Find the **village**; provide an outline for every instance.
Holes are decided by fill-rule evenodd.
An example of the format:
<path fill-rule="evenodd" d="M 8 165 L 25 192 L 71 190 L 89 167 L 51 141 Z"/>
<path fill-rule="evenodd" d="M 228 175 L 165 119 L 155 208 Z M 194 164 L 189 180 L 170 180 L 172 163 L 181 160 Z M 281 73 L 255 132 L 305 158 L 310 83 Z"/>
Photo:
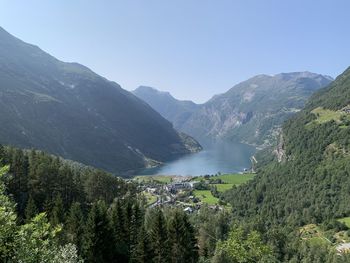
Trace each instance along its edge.
<path fill-rule="evenodd" d="M 149 207 L 166 206 L 174 206 L 179 207 L 189 214 L 199 210 L 204 205 L 216 211 L 222 210 L 231 207 L 222 199 L 221 195 L 226 191 L 250 180 L 255 176 L 250 171 L 238 174 L 229 174 L 221 175 L 220 173 L 213 175 L 195 176 L 164 176 L 160 175 L 154 176 L 138 176 L 134 179 L 138 182 L 140 190 L 144 196 Z"/>

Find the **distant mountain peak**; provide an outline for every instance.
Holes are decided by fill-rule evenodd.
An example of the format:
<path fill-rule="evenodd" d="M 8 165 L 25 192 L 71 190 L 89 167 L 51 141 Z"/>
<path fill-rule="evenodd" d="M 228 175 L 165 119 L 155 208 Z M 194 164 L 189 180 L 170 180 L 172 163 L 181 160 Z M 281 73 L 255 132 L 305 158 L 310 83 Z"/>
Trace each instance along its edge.
<path fill-rule="evenodd" d="M 148 86 L 139 86 L 138 88 L 131 92 L 135 93 L 144 92 L 142 93 L 156 94 L 166 96 L 173 98 L 174 98 L 169 92 L 165 91 L 161 91 L 155 88 Z"/>
<path fill-rule="evenodd" d="M 326 79 L 330 81 L 331 81 L 335 80 L 331 77 L 327 75 L 323 75 L 321 74 L 315 73 L 308 71 L 300 71 L 302 72 L 297 72 L 281 73 L 274 75 L 274 77 L 278 77 L 286 79 L 291 79 L 306 78 L 310 78 L 315 79 L 319 78 Z"/>

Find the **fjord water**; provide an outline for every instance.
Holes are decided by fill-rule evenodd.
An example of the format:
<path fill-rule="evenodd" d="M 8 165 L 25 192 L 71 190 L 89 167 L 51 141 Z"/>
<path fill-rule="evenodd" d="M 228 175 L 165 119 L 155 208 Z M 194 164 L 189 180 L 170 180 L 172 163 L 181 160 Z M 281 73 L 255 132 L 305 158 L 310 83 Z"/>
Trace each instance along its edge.
<path fill-rule="evenodd" d="M 194 176 L 219 173 L 235 173 L 240 172 L 247 168 L 251 167 L 250 157 L 254 154 L 256 149 L 253 147 L 245 144 L 237 143 L 223 143 L 221 142 L 204 148 L 201 152 L 193 154 L 187 155 L 179 159 L 167 163 L 161 166 L 141 171 L 140 174 L 147 175 L 184 175 L 182 176 L 190 175 Z"/>

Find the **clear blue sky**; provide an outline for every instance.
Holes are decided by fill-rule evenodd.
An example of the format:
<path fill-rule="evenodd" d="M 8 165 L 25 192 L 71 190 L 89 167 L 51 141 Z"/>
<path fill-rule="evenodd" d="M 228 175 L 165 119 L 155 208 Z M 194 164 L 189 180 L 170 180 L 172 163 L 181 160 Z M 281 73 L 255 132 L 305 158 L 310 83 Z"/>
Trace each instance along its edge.
<path fill-rule="evenodd" d="M 191 99 L 197 102 L 203 102 L 215 94 L 224 92 L 237 83 L 257 74 L 272 74 L 295 71 L 309 71 L 336 76 L 350 65 L 350 1 L 346 0 L 200 0 L 125 0 L 121 1 L 95 0 L 0 0 L 0 25 L 9 32 L 27 42 L 35 44 L 61 60 L 78 62 L 89 67 L 97 73 L 121 84 L 123 88 L 131 90 L 140 85 L 147 85 L 169 91 L 175 96 L 181 99 Z"/>

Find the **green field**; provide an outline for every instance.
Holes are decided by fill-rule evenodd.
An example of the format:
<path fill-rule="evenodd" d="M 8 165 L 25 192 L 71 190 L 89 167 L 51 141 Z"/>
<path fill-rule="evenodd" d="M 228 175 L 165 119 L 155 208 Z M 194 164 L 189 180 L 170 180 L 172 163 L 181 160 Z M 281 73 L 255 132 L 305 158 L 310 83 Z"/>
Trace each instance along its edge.
<path fill-rule="evenodd" d="M 221 175 L 214 177 L 211 178 L 216 179 L 220 179 L 227 184 L 238 185 L 242 184 L 254 178 L 255 174 L 250 174 L 246 173 L 248 174 L 229 174 Z"/>
<path fill-rule="evenodd" d="M 255 174 L 247 173 L 243 174 L 228 174 L 213 176 L 209 177 L 208 179 L 212 179 L 212 180 L 219 179 L 228 184 L 230 184 L 239 185 L 248 181 L 254 178 Z M 192 180 L 198 181 L 205 180 L 207 179 L 203 176 L 198 176 L 200 177 L 196 177 Z"/>
<path fill-rule="evenodd" d="M 331 243 L 324 238 L 320 237 L 312 237 L 306 240 L 308 241 L 308 242 L 313 245 L 328 245 Z"/>
<path fill-rule="evenodd" d="M 340 118 L 343 114 L 342 112 L 338 111 L 334 111 L 326 109 L 321 108 L 323 107 L 319 107 L 315 109 L 311 112 L 317 116 L 317 119 L 314 121 L 320 124 L 333 120 L 340 122 Z"/>
<path fill-rule="evenodd" d="M 214 184 L 212 185 L 216 186 L 217 190 L 220 192 L 224 192 L 232 188 L 235 184 Z"/>
<path fill-rule="evenodd" d="M 320 227 L 315 224 L 310 224 L 304 226 L 299 229 L 300 235 L 300 237 L 304 240 L 310 242 L 311 244 L 318 245 L 325 244 L 329 244 L 331 243 L 325 236 L 324 230 L 323 232 Z"/>
<path fill-rule="evenodd" d="M 195 190 L 194 193 L 194 195 L 200 199 L 203 203 L 206 203 L 210 205 L 214 205 L 217 204 L 219 199 L 215 197 L 212 195 L 210 190 Z"/>
<path fill-rule="evenodd" d="M 340 231 L 338 232 L 334 229 L 325 230 L 321 226 L 314 224 L 309 224 L 304 226 L 299 229 L 299 232 L 301 239 L 306 241 L 310 243 L 310 244 L 319 245 L 321 244 L 326 245 L 330 245 L 334 247 L 339 244 L 344 243 L 350 242 L 350 238 L 347 232 L 348 231 Z M 338 219 L 340 222 L 344 222 L 345 224 L 349 224 L 350 222 L 350 217 Z"/>
<path fill-rule="evenodd" d="M 350 228 L 350 217 L 346 217 L 338 219 L 338 221 L 343 223 L 348 227 Z"/>
<path fill-rule="evenodd" d="M 155 203 L 157 201 L 157 197 L 156 196 L 151 194 L 147 192 L 143 192 L 143 194 L 145 197 L 147 201 L 148 206 L 149 205 Z"/>
<path fill-rule="evenodd" d="M 230 189 L 235 185 L 237 186 L 247 182 L 248 181 L 254 178 L 255 174 L 245 173 L 247 174 L 227 174 L 215 176 L 212 176 L 208 178 L 205 178 L 202 176 L 194 178 L 193 180 L 197 181 L 206 180 L 213 180 L 220 179 L 224 182 L 221 184 L 211 184 L 216 187 L 219 192 L 224 192 Z"/>
<path fill-rule="evenodd" d="M 142 175 L 134 177 L 134 180 L 136 180 L 140 182 L 147 182 L 156 181 L 162 183 L 170 183 L 172 179 L 172 177 L 171 176 L 161 175 L 150 176 L 148 175 Z"/>

